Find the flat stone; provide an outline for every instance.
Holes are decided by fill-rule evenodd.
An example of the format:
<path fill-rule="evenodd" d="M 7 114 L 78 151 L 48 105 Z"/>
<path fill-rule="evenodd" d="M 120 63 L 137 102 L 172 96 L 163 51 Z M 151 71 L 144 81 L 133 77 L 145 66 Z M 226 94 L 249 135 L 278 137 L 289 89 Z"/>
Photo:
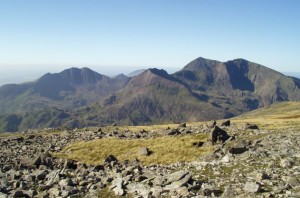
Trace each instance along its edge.
<path fill-rule="evenodd" d="M 166 180 L 165 184 L 169 184 L 173 182 L 178 181 L 185 177 L 185 176 L 189 174 L 189 172 L 187 171 L 182 170 L 182 171 L 175 172 L 167 176 L 166 175 L 167 182 Z"/>
<path fill-rule="evenodd" d="M 179 188 L 186 184 L 191 178 L 191 175 L 190 174 L 186 174 L 184 177 L 179 180 L 175 181 L 170 184 L 165 186 L 163 189 L 166 190 L 174 190 Z"/>
<path fill-rule="evenodd" d="M 244 191 L 254 193 L 256 193 L 260 191 L 261 187 L 258 183 L 251 182 L 247 182 L 244 187 L 244 189 L 243 187 Z"/>

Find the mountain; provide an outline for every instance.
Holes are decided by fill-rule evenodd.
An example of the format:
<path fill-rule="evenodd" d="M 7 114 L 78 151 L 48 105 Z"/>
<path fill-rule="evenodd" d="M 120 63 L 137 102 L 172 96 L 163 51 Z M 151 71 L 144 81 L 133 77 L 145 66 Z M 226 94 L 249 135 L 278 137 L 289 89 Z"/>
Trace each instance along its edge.
<path fill-rule="evenodd" d="M 207 103 L 204 98 L 190 91 L 188 87 L 180 83 L 177 79 L 170 75 L 166 71 L 153 68 L 155 69 L 148 69 L 141 74 L 132 78 L 125 87 L 109 97 L 95 104 L 92 109 L 97 106 L 100 111 L 102 116 L 100 116 L 103 120 L 107 120 L 107 119 L 120 124 L 131 125 L 146 124 L 168 122 L 193 121 L 208 119 L 221 118 L 232 116 L 232 114 L 228 113 L 224 110 Z M 99 124 L 102 120 L 95 116 Z"/>
<path fill-rule="evenodd" d="M 171 75 L 165 71 L 156 68 L 148 69 L 137 75 L 130 78 L 124 75 L 119 75 L 113 78 L 99 74 L 87 68 L 71 68 L 56 74 L 47 74 L 33 82 L 16 85 L 5 85 L 0 88 L 0 131 L 14 130 L 24 130 L 30 128 L 55 127 L 67 127 L 71 128 L 78 127 L 106 125 L 114 123 L 125 125 L 134 125 L 176 122 L 198 121 L 227 118 L 280 101 L 295 101 L 300 100 L 300 79 L 287 76 L 261 65 L 242 59 L 237 59 L 225 62 L 206 59 L 200 57 L 189 63 L 179 71 Z"/>
<path fill-rule="evenodd" d="M 48 73 L 36 80 L 37 81 L 21 84 L 10 84 L 0 87 L 0 115 L 3 115 L 7 113 L 21 113 L 44 109 L 49 107 L 53 107 L 63 109 L 71 109 L 86 105 L 87 105 L 100 99 L 101 97 L 106 96 L 122 88 L 126 85 L 130 78 L 126 77 L 120 78 L 110 78 L 93 71 L 87 68 L 77 69 L 79 68 L 71 68 L 55 74 Z"/>
<path fill-rule="evenodd" d="M 294 101 L 300 99 L 299 83 L 299 79 L 286 76 L 278 72 L 264 66 L 241 59 L 237 59 L 223 63 L 218 61 L 210 60 L 202 58 L 198 58 L 188 64 L 181 70 L 172 75 L 184 84 L 189 87 L 195 92 L 202 94 L 206 94 L 210 99 L 210 101 L 222 106 L 225 107 L 226 103 L 232 106 L 238 107 L 238 111 L 243 112 L 272 104 L 277 101 Z"/>

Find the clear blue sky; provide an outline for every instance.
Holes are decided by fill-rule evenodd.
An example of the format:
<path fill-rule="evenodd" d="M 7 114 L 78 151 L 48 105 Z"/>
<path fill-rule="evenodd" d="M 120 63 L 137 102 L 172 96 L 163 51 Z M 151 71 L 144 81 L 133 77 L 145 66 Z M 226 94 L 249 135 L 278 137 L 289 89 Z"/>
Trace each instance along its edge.
<path fill-rule="evenodd" d="M 206 58 L 224 61 L 241 58 L 256 62 L 280 71 L 291 71 L 300 72 L 300 0 L 125 0 L 5 0 L 0 0 L 0 76 L 12 70 L 44 71 L 57 72 L 72 66 L 81 67 L 87 66 L 103 74 L 115 74 L 141 68 L 155 67 L 169 69 L 180 69 L 190 61 L 200 56 Z"/>

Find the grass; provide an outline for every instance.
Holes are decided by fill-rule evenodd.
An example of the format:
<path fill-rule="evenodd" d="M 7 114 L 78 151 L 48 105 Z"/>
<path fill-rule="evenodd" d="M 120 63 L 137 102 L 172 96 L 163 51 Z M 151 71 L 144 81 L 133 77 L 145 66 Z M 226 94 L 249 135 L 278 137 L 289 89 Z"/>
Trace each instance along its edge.
<path fill-rule="evenodd" d="M 172 137 L 170 136 L 157 137 L 150 139 L 138 139 L 128 140 L 113 138 L 108 138 L 85 142 L 77 142 L 66 147 L 59 153 L 52 154 L 58 157 L 71 159 L 89 164 L 102 164 L 105 158 L 110 155 L 114 155 L 120 161 L 138 159 L 145 165 L 164 164 L 169 164 L 181 161 L 188 162 L 196 160 L 202 155 L 213 150 L 212 147 L 197 148 L 192 144 L 201 141 L 207 141 L 208 136 L 204 134 L 198 134 L 196 135 L 189 135 Z M 233 123 L 250 123 L 257 124 L 262 129 L 276 129 L 273 133 L 277 132 L 277 129 L 292 128 L 300 128 L 300 102 L 285 102 L 276 104 L 244 114 L 243 115 L 232 119 Z M 112 126 L 104 127 L 102 131 L 121 130 L 128 130 L 132 132 L 137 132 L 143 130 L 149 131 L 165 129 L 169 127 L 173 128 L 179 125 L 176 124 L 168 124 L 164 125 L 140 126 Z M 149 156 L 143 156 L 139 154 L 139 149 L 142 147 L 146 147 L 153 153 Z M 257 135 L 251 136 L 251 138 L 255 139 L 268 134 L 259 134 Z M 188 123 L 188 125 L 197 125 L 197 123 Z"/>
<path fill-rule="evenodd" d="M 277 103 L 270 106 L 246 113 L 233 119 L 233 122 L 238 123 L 243 123 L 247 122 L 250 123 L 254 123 L 265 129 L 273 129 L 296 128 L 300 128 L 300 102 L 280 102 L 282 103 Z"/>
<path fill-rule="evenodd" d="M 179 125 L 177 124 L 163 124 L 161 125 L 154 125 L 138 126 L 109 126 L 103 127 L 103 131 L 107 131 L 118 130 L 128 130 L 132 132 L 138 132 L 142 130 L 149 131 L 155 130 L 159 130 L 169 128 L 175 128 Z"/>
<path fill-rule="evenodd" d="M 196 135 L 189 135 L 173 137 L 169 136 L 160 137 L 149 139 L 141 139 L 125 140 L 114 138 L 108 138 L 96 140 L 88 142 L 78 142 L 66 147 L 59 153 L 53 153 L 56 157 L 72 159 L 83 163 L 92 164 L 102 164 L 105 158 L 112 154 L 120 161 L 138 159 L 145 165 L 164 164 L 169 164 L 182 161 L 187 162 L 195 160 L 201 155 L 211 151 L 213 147 L 197 147 L 192 144 L 194 143 L 207 140 L 207 135 L 201 134 Z M 147 147 L 151 151 L 151 155 L 147 156 L 143 156 L 139 154 L 139 149 L 142 147 Z"/>

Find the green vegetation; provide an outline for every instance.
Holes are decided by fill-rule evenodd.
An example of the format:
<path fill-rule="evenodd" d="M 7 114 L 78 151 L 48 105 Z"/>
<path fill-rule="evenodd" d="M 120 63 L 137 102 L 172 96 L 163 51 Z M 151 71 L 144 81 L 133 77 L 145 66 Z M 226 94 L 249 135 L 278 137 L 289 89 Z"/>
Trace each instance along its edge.
<path fill-rule="evenodd" d="M 0 131 L 7 132 L 15 132 L 19 130 L 19 126 L 22 120 L 22 117 L 19 116 L 15 114 L 10 114 L 12 115 L 1 116 L 0 119 Z"/>
<path fill-rule="evenodd" d="M 99 164 L 103 163 L 104 159 L 110 155 L 114 155 L 119 161 L 139 159 L 144 165 L 163 164 L 169 164 L 181 161 L 187 162 L 195 160 L 201 155 L 210 151 L 211 151 L 212 147 L 202 147 L 200 148 L 193 145 L 193 143 L 207 140 L 207 135 L 201 134 L 196 135 L 189 135 L 173 137 L 167 136 L 148 139 L 140 139 L 126 140 L 114 138 L 108 138 L 86 142 L 81 142 L 75 143 L 64 148 L 62 152 L 53 154 L 58 157 L 71 159 L 85 163 L 92 164 Z M 143 156 L 139 154 L 139 149 L 142 147 L 147 147 L 151 151 L 151 155 L 147 156 Z"/>

